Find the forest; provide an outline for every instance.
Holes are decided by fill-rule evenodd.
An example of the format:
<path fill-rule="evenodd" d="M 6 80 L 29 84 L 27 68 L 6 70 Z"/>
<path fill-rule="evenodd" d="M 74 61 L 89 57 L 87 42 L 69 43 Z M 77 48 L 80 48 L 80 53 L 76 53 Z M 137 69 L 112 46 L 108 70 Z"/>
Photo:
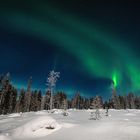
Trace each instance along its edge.
<path fill-rule="evenodd" d="M 119 109 L 140 109 L 140 96 L 138 96 L 133 93 L 129 93 L 126 95 L 118 95 L 116 90 L 114 89 L 116 88 L 112 88 L 112 95 L 109 100 L 105 101 L 101 96 L 95 96 L 88 98 L 84 97 L 80 95 L 80 92 L 75 93 L 72 98 L 68 98 L 66 93 L 62 91 L 58 91 L 51 94 L 51 90 L 49 88 L 45 91 L 47 92 L 43 94 L 41 90 L 32 90 L 32 77 L 29 78 L 27 86 L 27 89 L 21 89 L 19 90 L 15 87 L 14 87 L 10 78 L 10 74 L 8 73 L 5 75 L 1 75 L 0 78 L 0 114 L 6 114 L 22 112 L 38 111 L 43 110 L 48 110 L 56 108 L 57 109 L 68 109 L 72 108 L 77 109 L 94 109 L 98 108 Z M 52 107 L 50 107 L 51 101 L 52 98 Z"/>

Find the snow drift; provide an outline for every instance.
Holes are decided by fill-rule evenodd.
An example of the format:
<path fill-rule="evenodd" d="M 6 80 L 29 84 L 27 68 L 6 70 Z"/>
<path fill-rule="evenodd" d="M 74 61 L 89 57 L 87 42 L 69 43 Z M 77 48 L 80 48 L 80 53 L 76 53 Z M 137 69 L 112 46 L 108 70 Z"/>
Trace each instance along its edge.
<path fill-rule="evenodd" d="M 9 140 L 11 139 L 7 137 L 9 136 L 1 135 L 0 136 L 0 140 Z"/>
<path fill-rule="evenodd" d="M 62 126 L 58 124 L 53 118 L 47 116 L 43 116 L 41 117 L 40 117 L 31 121 L 24 125 L 19 127 L 20 128 L 17 128 L 13 131 L 12 136 L 17 138 L 20 137 L 30 138 L 37 137 L 42 137 L 52 133 L 60 129 L 61 127 Z"/>

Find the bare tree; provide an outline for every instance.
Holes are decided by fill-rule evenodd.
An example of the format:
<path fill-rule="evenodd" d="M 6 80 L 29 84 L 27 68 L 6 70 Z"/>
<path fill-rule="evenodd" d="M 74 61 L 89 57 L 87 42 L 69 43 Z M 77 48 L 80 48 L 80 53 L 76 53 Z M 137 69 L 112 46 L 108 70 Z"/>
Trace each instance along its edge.
<path fill-rule="evenodd" d="M 47 79 L 47 84 L 46 84 L 48 87 L 51 93 L 50 102 L 50 110 L 54 109 L 53 108 L 53 94 L 54 90 L 53 92 L 55 86 L 56 86 L 57 79 L 61 76 L 59 76 L 60 74 L 60 72 L 54 72 L 54 70 L 52 70 L 52 72 L 51 70 Z"/>

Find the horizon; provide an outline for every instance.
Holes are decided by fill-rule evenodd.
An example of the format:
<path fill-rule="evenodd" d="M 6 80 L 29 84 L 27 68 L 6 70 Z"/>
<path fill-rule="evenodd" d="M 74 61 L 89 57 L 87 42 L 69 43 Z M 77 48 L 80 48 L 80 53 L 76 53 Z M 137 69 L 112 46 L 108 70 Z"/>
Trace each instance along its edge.
<path fill-rule="evenodd" d="M 54 95 L 58 93 L 58 92 L 62 92 L 66 94 L 67 98 L 70 99 L 75 98 L 73 97 L 77 94 L 80 94 L 81 97 L 86 98 L 93 98 L 97 96 L 98 96 L 102 97 L 103 101 L 107 101 L 112 98 L 112 87 L 111 85 L 109 89 L 110 91 L 109 96 L 107 97 L 105 97 L 98 93 L 91 94 L 87 94 L 79 90 L 74 90 L 73 88 L 73 91 L 68 90 L 63 88 L 64 89 L 60 88 L 57 88 L 57 84 L 56 83 L 54 90 Z M 10 81 L 12 85 L 13 85 L 16 90 L 17 88 L 18 94 L 19 96 L 21 91 L 22 90 L 26 91 L 28 86 L 28 80 L 31 78 L 28 78 L 27 82 L 26 80 L 26 84 L 20 84 L 20 82 L 15 83 L 17 82 L 13 82 L 15 81 L 11 78 L 11 74 L 8 72 L 10 77 Z M 31 90 L 32 92 L 37 91 L 41 91 L 43 97 L 43 95 L 46 95 L 46 93 L 49 89 L 49 88 L 46 84 L 47 82 L 44 83 L 45 87 L 44 85 L 44 88 L 36 87 L 34 87 L 33 82 L 34 84 L 33 80 L 33 76 L 32 78 Z M 117 95 L 120 95 L 125 96 L 129 94 L 130 93 L 134 93 L 132 94 L 136 95 L 134 92 L 130 91 L 129 92 L 124 94 L 120 94 L 116 88 L 115 89 L 117 93 Z M 3 75 L 4 77 L 4 74 L 1 74 L 0 76 Z M 116 84 L 111 83 L 114 85 Z M 48 78 L 47 76 L 46 79 Z M 59 83 L 59 80 L 58 81 Z"/>

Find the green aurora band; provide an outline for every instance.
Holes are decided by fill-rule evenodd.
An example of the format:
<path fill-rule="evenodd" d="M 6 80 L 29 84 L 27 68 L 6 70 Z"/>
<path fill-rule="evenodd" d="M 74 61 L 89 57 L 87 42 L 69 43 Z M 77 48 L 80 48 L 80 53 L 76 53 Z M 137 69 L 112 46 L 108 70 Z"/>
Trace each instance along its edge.
<path fill-rule="evenodd" d="M 140 69 L 137 58 L 132 51 L 127 43 L 122 42 L 118 37 L 112 37 L 116 36 L 96 24 L 91 23 L 71 14 L 65 14 L 65 12 L 59 9 L 55 8 L 50 5 L 42 5 L 38 6 L 31 7 L 31 12 L 20 9 L 13 9 L 9 11 L 4 9 L 5 13 L 3 17 L 5 24 L 12 30 L 18 30 L 24 34 L 37 37 L 46 41 L 50 41 L 52 44 L 56 45 L 61 48 L 70 53 L 79 60 L 79 63 L 81 63 L 81 68 L 92 77 L 107 78 L 113 81 L 116 88 L 122 88 L 122 91 L 125 91 L 126 89 L 136 91 L 140 89 L 140 78 L 139 71 Z M 124 85 L 127 86 L 123 89 Z M 127 81 L 124 80 L 127 78 Z M 127 83 L 127 82 L 128 80 L 128 84 L 124 84 Z"/>

